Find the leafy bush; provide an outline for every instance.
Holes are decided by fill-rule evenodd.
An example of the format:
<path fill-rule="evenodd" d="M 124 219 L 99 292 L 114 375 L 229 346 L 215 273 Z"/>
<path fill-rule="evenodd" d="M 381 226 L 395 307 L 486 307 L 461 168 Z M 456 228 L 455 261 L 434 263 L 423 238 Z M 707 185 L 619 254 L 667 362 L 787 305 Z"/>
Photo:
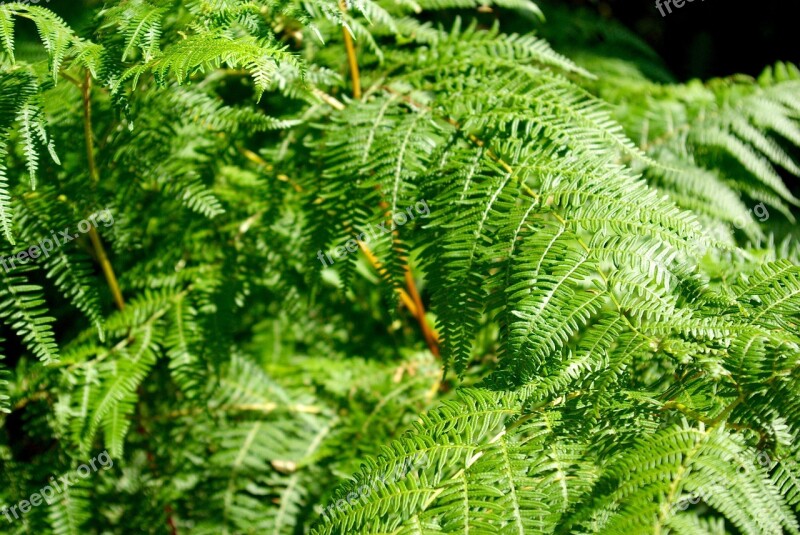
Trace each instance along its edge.
<path fill-rule="evenodd" d="M 527 0 L 280 1 L 248 0 L 126 0 L 101 7 L 70 8 L 69 23 L 39 2 L 0 3 L 0 412 L 0 501 L 3 532 L 89 533 L 799 533 L 800 249 L 794 216 L 798 203 L 783 177 L 800 175 L 800 70 L 790 64 L 774 64 L 757 79 L 742 76 L 677 84 L 648 47 L 613 23 L 554 7 L 541 10 Z"/>

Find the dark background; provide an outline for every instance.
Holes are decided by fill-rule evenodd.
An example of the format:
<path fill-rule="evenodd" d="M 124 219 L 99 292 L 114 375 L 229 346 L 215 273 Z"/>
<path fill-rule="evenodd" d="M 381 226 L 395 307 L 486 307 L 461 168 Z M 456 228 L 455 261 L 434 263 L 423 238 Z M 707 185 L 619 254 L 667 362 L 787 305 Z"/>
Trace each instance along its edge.
<path fill-rule="evenodd" d="M 666 62 L 671 71 L 681 80 L 697 77 L 704 78 L 741 73 L 757 75 L 768 65 L 778 60 L 800 63 L 800 4 L 795 0 L 761 0 L 755 1 L 695 0 L 679 9 L 672 7 L 672 13 L 662 17 L 655 5 L 655 0 L 561 0 L 567 3 L 595 10 L 607 17 L 615 18 L 649 43 Z"/>
<path fill-rule="evenodd" d="M 598 12 L 604 17 L 616 19 L 649 43 L 665 61 L 671 72 L 680 80 L 725 76 L 736 73 L 757 75 L 768 65 L 778 60 L 800 63 L 800 2 L 793 0 L 702 0 L 686 1 L 682 8 L 672 8 L 672 13 L 662 17 L 655 5 L 655 0 L 550 0 L 551 4 L 586 8 Z M 54 10 L 74 24 L 77 13 L 85 13 L 85 7 L 101 7 L 103 0 L 44 0 L 42 4 Z"/>

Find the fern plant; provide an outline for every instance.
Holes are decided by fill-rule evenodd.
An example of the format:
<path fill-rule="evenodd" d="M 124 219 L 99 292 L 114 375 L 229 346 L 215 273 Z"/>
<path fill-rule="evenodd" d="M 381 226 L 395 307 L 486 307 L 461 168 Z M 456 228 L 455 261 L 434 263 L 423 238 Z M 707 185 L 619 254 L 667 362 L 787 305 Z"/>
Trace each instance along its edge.
<path fill-rule="evenodd" d="M 3 533 L 271 533 L 275 534 L 586 533 L 799 533 L 800 504 L 800 243 L 795 219 L 799 202 L 789 184 L 800 175 L 800 69 L 786 62 L 770 66 L 756 79 L 744 76 L 678 83 L 648 47 L 616 25 L 584 13 L 522 0 L 309 0 L 127 0 L 69 7 L 22 2 L 0 3 L 0 508 Z"/>

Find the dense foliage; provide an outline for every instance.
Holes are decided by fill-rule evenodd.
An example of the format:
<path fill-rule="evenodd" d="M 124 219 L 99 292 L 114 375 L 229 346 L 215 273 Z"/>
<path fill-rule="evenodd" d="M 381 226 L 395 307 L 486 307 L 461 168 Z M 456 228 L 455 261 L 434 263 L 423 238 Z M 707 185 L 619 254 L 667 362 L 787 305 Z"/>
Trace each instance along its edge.
<path fill-rule="evenodd" d="M 784 179 L 800 175 L 800 70 L 790 64 L 771 65 L 757 80 L 742 76 L 677 84 L 650 49 L 620 27 L 585 13 L 519 0 L 306 0 L 124 0 L 90 8 L 10 1 L 0 4 L 0 522 L 3 533 L 233 533 L 310 534 L 549 533 L 800 533 L 800 242 L 794 226 L 797 201 Z"/>

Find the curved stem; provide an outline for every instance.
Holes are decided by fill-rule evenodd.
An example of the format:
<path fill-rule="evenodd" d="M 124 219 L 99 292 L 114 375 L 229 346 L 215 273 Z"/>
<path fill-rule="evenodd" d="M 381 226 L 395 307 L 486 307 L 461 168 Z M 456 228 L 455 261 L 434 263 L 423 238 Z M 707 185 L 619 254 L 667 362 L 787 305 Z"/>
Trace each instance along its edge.
<path fill-rule="evenodd" d="M 353 88 L 353 95 L 355 99 L 361 99 L 361 87 L 359 69 L 353 39 L 347 27 L 343 25 L 343 37 L 351 75 Z M 340 0 L 339 5 L 344 15 L 347 11 L 345 0 Z"/>
<path fill-rule="evenodd" d="M 91 90 L 92 86 L 91 77 L 88 71 L 85 74 L 84 82 L 81 87 L 83 100 L 84 122 L 84 135 L 86 144 L 87 160 L 89 173 L 93 188 L 96 187 L 99 180 L 94 152 L 92 128 L 91 95 Z"/>
<path fill-rule="evenodd" d="M 84 82 L 81 87 L 83 100 L 84 122 L 84 133 L 89 174 L 91 181 L 92 188 L 95 189 L 99 181 L 99 177 L 94 150 L 92 129 L 91 96 L 91 77 L 88 70 L 85 74 Z M 108 258 L 100 237 L 96 230 L 95 226 L 90 226 L 89 235 L 97 259 L 100 264 L 116 305 L 120 311 L 124 310 L 125 304 L 113 267 Z"/>
<path fill-rule="evenodd" d="M 116 305 L 120 311 L 124 310 L 125 306 L 124 300 L 112 266 L 107 256 L 103 245 L 99 235 L 93 225 L 89 231 L 89 236 L 93 246 L 94 250 L 110 289 Z"/>

